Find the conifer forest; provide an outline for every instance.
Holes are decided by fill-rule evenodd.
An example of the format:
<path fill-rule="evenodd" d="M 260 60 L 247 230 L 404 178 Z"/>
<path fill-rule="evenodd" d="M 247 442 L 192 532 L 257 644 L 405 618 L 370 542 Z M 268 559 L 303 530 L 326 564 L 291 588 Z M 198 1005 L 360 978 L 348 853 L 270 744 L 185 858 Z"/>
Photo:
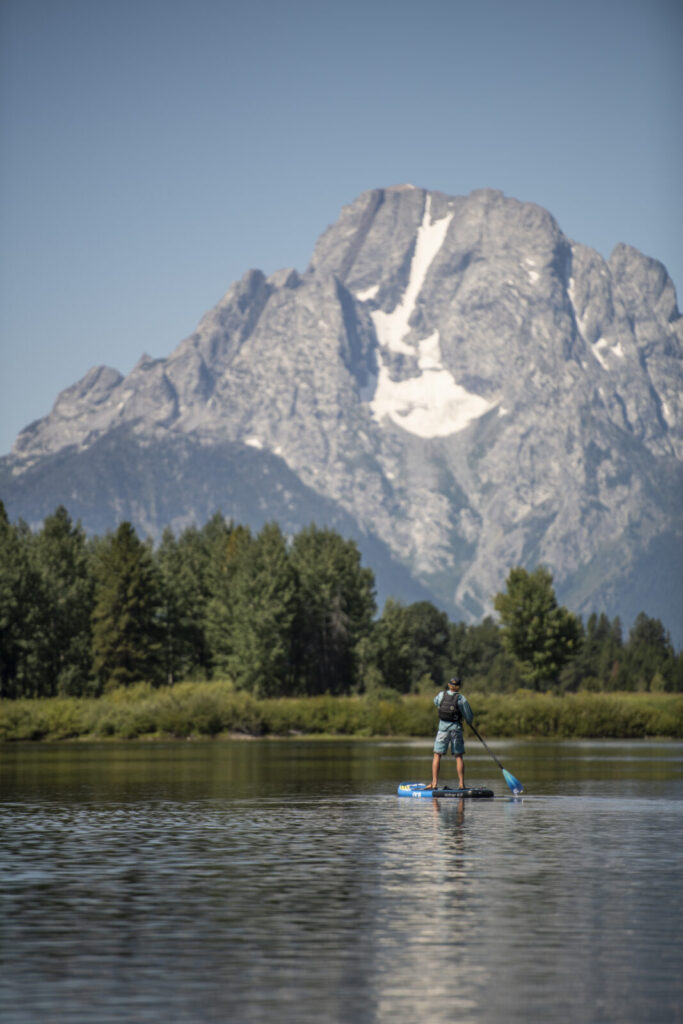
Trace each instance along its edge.
<path fill-rule="evenodd" d="M 683 692 L 683 655 L 675 651 L 661 622 L 642 612 L 625 635 L 619 620 L 595 613 L 583 620 L 556 603 L 551 574 L 541 566 L 532 572 L 511 567 L 504 592 L 492 596 L 499 621 L 489 616 L 476 625 L 452 621 L 429 601 L 408 604 L 389 598 L 378 612 L 373 569 L 363 566 L 357 545 L 331 529 L 311 525 L 287 538 L 276 523 L 267 523 L 257 534 L 216 514 L 201 528 L 190 526 L 177 535 L 167 528 L 157 547 L 139 537 L 128 522 L 103 536 L 88 537 L 62 505 L 34 532 L 24 522 L 11 523 L 0 502 L 0 697 L 9 699 L 64 696 L 95 697 L 142 682 L 154 687 L 228 679 L 234 689 L 256 698 L 432 693 L 457 671 L 467 688 L 483 694 L 511 693 L 521 688 L 562 694 L 580 691 Z"/>

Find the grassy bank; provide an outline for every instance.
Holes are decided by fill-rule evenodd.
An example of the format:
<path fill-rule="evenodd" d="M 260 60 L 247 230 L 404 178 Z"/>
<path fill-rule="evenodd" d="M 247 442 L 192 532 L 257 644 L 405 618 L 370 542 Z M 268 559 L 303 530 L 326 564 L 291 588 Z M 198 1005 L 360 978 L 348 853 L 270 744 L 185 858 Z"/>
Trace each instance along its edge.
<path fill-rule="evenodd" d="M 369 697 L 328 697 L 284 698 L 258 701 L 244 693 L 237 692 L 226 682 L 180 684 L 156 689 L 143 685 L 116 691 L 100 698 L 48 698 L 0 702 L 0 741 L 170 737 L 211 736 L 235 733 L 247 736 L 335 735 L 342 736 L 430 736 L 436 728 L 436 714 L 429 697 L 409 696 L 384 699 Z M 510 737 L 594 738 L 683 737 L 683 694 L 582 693 L 559 696 L 521 691 L 510 695 L 469 695 L 479 731 L 485 736 Z"/>

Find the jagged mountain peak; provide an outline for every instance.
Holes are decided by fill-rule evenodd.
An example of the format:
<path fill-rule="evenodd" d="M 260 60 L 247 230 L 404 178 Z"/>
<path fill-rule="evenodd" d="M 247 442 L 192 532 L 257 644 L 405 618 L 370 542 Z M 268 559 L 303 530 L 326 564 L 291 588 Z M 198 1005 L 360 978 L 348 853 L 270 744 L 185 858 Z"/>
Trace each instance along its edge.
<path fill-rule="evenodd" d="M 350 203 L 318 239 L 308 270 L 247 271 L 165 360 L 143 357 L 127 377 L 99 367 L 59 396 L 49 416 L 23 431 L 5 465 L 14 485 L 52 460 L 101 450 L 107 437 L 146 453 L 120 483 L 125 493 L 144 492 L 144 464 L 156 444 L 198 446 L 205 452 L 268 452 L 308 490 L 335 504 L 364 538 L 376 537 L 441 604 L 458 613 L 476 617 L 491 608 L 491 599 L 510 565 L 546 562 L 579 611 L 595 605 L 619 609 L 647 550 L 680 532 L 675 490 L 681 480 L 681 360 L 683 328 L 672 283 L 662 265 L 626 245 L 617 245 L 609 259 L 566 237 L 549 211 L 486 188 L 461 197 L 403 185 L 366 191 Z M 199 516 L 196 495 L 185 490 L 180 467 L 161 505 L 172 523 Z M 217 508 L 229 506 L 230 474 L 227 467 L 205 485 Z M 136 497 L 138 521 L 158 532 L 166 523 Z M 33 498 L 17 509 L 33 522 L 46 508 Z M 111 518 L 130 507 L 111 498 Z"/>

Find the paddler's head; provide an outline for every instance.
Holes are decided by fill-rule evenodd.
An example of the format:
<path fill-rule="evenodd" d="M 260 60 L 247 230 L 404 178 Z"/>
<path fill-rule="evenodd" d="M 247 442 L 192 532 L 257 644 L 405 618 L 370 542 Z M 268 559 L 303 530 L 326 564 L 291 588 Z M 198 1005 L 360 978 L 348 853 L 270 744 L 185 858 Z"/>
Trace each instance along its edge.
<path fill-rule="evenodd" d="M 460 677 L 454 676 L 449 679 L 448 683 L 448 687 L 450 692 L 458 692 L 460 688 L 461 682 Z"/>

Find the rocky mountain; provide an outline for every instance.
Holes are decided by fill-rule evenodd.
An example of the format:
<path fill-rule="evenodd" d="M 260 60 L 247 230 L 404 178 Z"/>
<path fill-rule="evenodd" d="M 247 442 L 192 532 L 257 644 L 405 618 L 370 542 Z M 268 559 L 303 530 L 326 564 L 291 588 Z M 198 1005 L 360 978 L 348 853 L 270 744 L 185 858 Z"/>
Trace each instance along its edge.
<path fill-rule="evenodd" d="M 52 412 L 21 432 L 10 455 L 0 461 L 0 493 L 11 515 L 36 524 L 60 502 L 90 530 L 101 531 L 128 517 L 145 534 L 205 521 L 216 509 L 256 527 L 273 518 L 292 531 L 315 519 L 357 538 L 384 595 L 390 592 L 409 600 L 427 596 L 454 617 L 475 620 L 487 612 L 511 565 L 549 565 L 561 600 L 579 613 L 603 609 L 629 623 L 640 609 L 662 618 L 678 644 L 683 640 L 683 420 L 683 323 L 665 267 L 626 245 L 618 245 L 608 260 L 566 237 L 548 211 L 486 189 L 457 198 L 404 185 L 366 192 L 356 199 L 320 237 L 307 271 L 247 272 L 165 360 L 143 356 L 128 377 L 100 366 L 58 396 Z"/>

